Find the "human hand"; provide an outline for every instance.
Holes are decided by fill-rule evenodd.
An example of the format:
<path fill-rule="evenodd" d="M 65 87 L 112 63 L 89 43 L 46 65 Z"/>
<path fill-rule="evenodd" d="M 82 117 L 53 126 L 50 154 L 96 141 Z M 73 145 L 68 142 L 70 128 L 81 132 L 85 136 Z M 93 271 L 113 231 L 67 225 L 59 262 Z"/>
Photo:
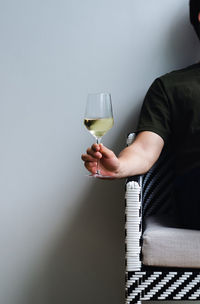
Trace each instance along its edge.
<path fill-rule="evenodd" d="M 116 156 L 113 151 L 107 148 L 101 144 L 94 144 L 89 148 L 87 149 L 87 153 L 82 155 L 82 159 L 87 170 L 93 174 L 95 174 L 97 170 L 97 161 L 99 161 L 99 168 L 102 176 L 108 176 L 113 179 L 118 178 L 120 178 L 119 170 L 120 166 L 120 162 L 118 158 Z"/>

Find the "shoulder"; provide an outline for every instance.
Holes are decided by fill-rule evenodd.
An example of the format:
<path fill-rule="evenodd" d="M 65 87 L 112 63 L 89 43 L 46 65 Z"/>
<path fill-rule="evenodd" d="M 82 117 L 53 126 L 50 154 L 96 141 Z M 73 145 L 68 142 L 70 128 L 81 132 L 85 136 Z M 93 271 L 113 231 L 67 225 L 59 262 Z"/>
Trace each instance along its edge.
<path fill-rule="evenodd" d="M 184 86 L 194 80 L 196 80 L 198 75 L 199 75 L 200 78 L 200 63 L 197 63 L 180 69 L 174 70 L 159 77 L 155 80 L 161 83 L 165 89 L 170 89 L 184 85 Z"/>

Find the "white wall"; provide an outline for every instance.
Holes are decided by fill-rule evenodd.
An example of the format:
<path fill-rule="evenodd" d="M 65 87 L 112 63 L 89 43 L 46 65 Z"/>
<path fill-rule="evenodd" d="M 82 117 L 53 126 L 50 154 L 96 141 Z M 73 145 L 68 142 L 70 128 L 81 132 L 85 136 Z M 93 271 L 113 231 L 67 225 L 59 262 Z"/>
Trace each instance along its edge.
<path fill-rule="evenodd" d="M 86 172 L 79 157 L 94 140 L 83 126 L 83 115 L 87 92 L 108 91 L 112 93 L 116 126 L 105 136 L 104 143 L 118 153 L 125 143 L 125 135 L 134 129 L 143 97 L 148 87 L 155 77 L 166 72 L 194 62 L 198 59 L 199 46 L 188 20 L 188 0 L 138 0 L 103 0 L 99 1 L 87 0 L 39 0 L 32 1 L 18 0 L 0 0 L 0 36 L 1 40 L 0 55 L 0 123 L 1 153 L 0 180 L 1 185 L 0 200 L 0 304 L 80 304 L 100 304 L 105 303 L 122 304 L 124 297 L 124 205 L 123 201 L 124 181 L 105 182 L 90 179 L 85 176 Z"/>

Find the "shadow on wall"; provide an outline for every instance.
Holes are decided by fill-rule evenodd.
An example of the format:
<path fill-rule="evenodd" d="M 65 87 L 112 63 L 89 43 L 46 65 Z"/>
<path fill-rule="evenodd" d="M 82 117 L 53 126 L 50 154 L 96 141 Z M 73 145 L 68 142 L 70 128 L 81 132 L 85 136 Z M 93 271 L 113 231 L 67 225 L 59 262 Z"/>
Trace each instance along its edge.
<path fill-rule="evenodd" d="M 184 17 L 181 15 L 177 17 L 173 24 L 169 24 L 169 26 L 163 30 L 163 35 L 162 39 L 155 39 L 155 43 L 153 45 L 151 51 L 151 55 L 152 57 L 150 61 L 148 55 L 146 61 L 142 67 L 143 73 L 145 73 L 145 68 L 151 71 L 153 76 L 160 76 L 160 70 L 162 75 L 170 71 L 185 67 L 200 60 L 199 55 L 200 48 L 200 43 L 192 26 L 189 22 L 189 16 L 187 13 Z M 166 20 L 162 22 L 167 22 L 167 13 L 166 16 Z M 151 39 L 153 39 L 153 35 L 150 35 Z M 162 24 L 159 25 L 162 27 Z"/>
<path fill-rule="evenodd" d="M 166 44 L 167 42 L 168 48 L 167 46 L 167 51 L 169 55 L 170 61 L 174 62 L 175 65 L 180 62 L 181 64 L 181 62 L 185 63 L 185 61 L 189 61 L 191 60 L 190 55 L 190 48 L 186 48 L 186 47 L 191 40 L 189 36 L 190 35 L 185 35 L 192 27 L 190 28 L 189 21 L 187 16 L 184 17 L 186 18 L 177 19 L 177 21 L 174 28 L 174 25 L 168 28 L 168 34 Z M 193 32 L 192 35 L 196 35 Z M 177 37 L 177 33 L 178 31 L 178 35 Z"/>
<path fill-rule="evenodd" d="M 63 228 L 62 235 L 59 236 L 53 250 L 49 254 L 39 271 L 30 280 L 26 298 L 21 303 L 28 304 L 91 304 L 124 304 L 124 205 L 123 201 L 124 193 L 124 181 L 100 181 L 94 180 L 92 187 L 88 191 L 88 193 L 84 193 L 83 200 L 79 202 L 80 208 L 75 215 L 71 225 Z M 132 131 L 137 113 L 130 113 L 124 124 L 113 147 L 113 151 L 119 151 L 125 144 L 125 137 L 128 132 Z M 176 44 L 167 50 L 171 50 L 169 56 L 172 63 L 176 62 L 180 63 L 185 57 L 185 61 L 189 61 L 188 51 Z M 169 32 L 169 44 L 176 41 L 176 37 L 184 27 L 185 21 L 181 20 L 179 24 L 175 23 Z M 194 46 L 194 41 L 188 37 L 182 36 L 182 46 L 185 44 Z M 161 61 L 165 60 L 164 55 Z M 181 61 L 180 58 L 180 50 L 181 52 Z"/>
<path fill-rule="evenodd" d="M 166 44 L 168 56 L 168 60 L 175 66 L 185 67 L 188 64 L 195 63 L 195 61 L 199 60 L 199 45 L 200 47 L 199 41 L 193 27 L 189 22 L 189 13 L 184 16 L 178 16 L 175 24 L 171 24 L 168 30 L 168 34 L 166 38 Z"/>
<path fill-rule="evenodd" d="M 124 276 L 123 219 L 123 203 L 121 191 L 122 187 L 121 183 L 106 183 L 102 181 L 97 181 L 85 197 L 71 227 L 60 241 L 54 253 L 47 264 L 49 281 L 48 294 L 48 303 L 52 304 L 69 302 L 73 304 L 84 303 L 123 303 Z"/>

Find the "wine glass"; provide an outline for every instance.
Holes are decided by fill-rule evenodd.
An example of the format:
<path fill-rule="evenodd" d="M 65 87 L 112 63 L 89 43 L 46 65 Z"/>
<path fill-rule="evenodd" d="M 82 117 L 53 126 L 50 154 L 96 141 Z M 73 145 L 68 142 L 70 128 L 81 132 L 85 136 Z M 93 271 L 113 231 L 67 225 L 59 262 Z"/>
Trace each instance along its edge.
<path fill-rule="evenodd" d="M 92 94 L 88 94 L 88 95 L 85 112 L 84 120 L 84 124 L 91 134 L 95 137 L 97 145 L 98 144 L 100 144 L 102 138 L 110 128 L 112 128 L 114 122 L 113 117 L 112 105 L 111 98 L 111 94 L 109 93 L 96 93 Z M 95 174 L 90 175 L 90 176 L 97 177 L 103 177 L 110 178 L 110 176 L 103 176 L 100 171 L 99 164 L 99 160 L 97 160 L 97 169 Z"/>

